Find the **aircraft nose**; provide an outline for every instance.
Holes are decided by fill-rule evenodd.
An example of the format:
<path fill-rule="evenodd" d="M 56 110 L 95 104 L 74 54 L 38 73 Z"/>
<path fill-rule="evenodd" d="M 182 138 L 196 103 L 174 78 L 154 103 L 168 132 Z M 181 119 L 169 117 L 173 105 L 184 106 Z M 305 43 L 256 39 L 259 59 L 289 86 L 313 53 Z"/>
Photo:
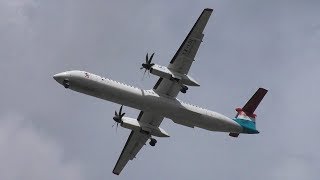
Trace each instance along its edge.
<path fill-rule="evenodd" d="M 65 72 L 63 72 L 61 73 L 56 74 L 52 77 L 59 83 L 62 83 L 65 78 L 66 80 L 67 76 Z"/>
<path fill-rule="evenodd" d="M 59 73 L 53 76 L 53 77 L 58 83 L 63 85 L 65 88 L 69 88 L 70 86 L 70 82 L 68 77 L 71 76 L 66 72 L 61 72 L 63 73 Z"/>

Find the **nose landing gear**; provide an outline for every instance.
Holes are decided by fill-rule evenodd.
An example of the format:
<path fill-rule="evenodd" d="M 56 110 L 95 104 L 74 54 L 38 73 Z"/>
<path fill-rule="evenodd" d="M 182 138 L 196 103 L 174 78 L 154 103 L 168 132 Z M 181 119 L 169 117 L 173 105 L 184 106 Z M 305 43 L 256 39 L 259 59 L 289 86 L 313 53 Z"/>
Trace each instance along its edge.
<path fill-rule="evenodd" d="M 68 79 L 64 79 L 62 84 L 64 84 L 62 85 L 66 88 L 69 88 L 70 87 L 70 83 Z"/>
<path fill-rule="evenodd" d="M 152 146 L 156 146 L 155 145 L 157 142 L 157 140 L 153 138 L 150 138 L 150 142 L 148 143 Z"/>

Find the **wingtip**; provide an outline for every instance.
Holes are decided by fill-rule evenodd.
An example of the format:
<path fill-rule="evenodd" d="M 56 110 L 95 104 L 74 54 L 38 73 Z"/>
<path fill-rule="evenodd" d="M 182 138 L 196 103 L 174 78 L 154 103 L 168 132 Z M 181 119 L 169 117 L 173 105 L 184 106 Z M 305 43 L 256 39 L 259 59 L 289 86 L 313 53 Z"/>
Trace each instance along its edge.
<path fill-rule="evenodd" d="M 118 175 L 121 173 L 115 172 L 113 170 L 113 174 Z"/>
<path fill-rule="evenodd" d="M 213 9 L 211 8 L 205 8 L 204 11 L 213 11 Z"/>
<path fill-rule="evenodd" d="M 268 92 L 268 90 L 264 88 L 261 87 L 257 90 L 262 91 L 266 93 Z"/>

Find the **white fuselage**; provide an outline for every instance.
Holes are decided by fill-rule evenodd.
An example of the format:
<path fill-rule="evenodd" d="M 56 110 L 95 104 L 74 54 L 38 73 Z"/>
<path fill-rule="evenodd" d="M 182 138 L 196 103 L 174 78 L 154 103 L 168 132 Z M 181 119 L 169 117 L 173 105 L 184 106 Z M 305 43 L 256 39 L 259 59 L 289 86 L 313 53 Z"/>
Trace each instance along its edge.
<path fill-rule="evenodd" d="M 195 126 L 201 128 L 213 131 L 241 133 L 243 128 L 237 123 L 231 119 L 223 115 L 200 107 L 185 103 L 175 98 L 168 97 L 165 95 L 160 95 L 151 90 L 144 90 L 121 83 L 96 75 L 82 71 L 68 71 L 55 75 L 55 79 L 62 84 L 63 80 L 67 79 L 70 83 L 69 88 L 75 91 L 109 101 L 126 106 L 128 106 L 146 112 L 151 112 L 170 119 L 177 123 L 191 127 Z"/>

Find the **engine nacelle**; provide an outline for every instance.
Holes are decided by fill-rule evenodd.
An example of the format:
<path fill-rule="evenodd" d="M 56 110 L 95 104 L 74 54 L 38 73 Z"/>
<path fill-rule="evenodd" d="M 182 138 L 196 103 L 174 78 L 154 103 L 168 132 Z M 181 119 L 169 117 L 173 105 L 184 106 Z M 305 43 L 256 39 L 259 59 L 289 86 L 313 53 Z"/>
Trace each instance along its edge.
<path fill-rule="evenodd" d="M 149 133 L 154 136 L 161 137 L 169 137 L 169 135 L 166 131 L 159 127 L 152 126 L 152 125 L 137 121 L 137 119 L 135 119 L 127 117 L 122 117 L 121 127 L 122 125 L 122 127 L 136 131 L 141 131 Z"/>
<path fill-rule="evenodd" d="M 200 86 L 198 82 L 197 82 L 192 78 L 190 76 L 172 71 L 166 67 L 155 64 L 151 67 L 150 72 L 151 73 L 160 77 L 171 80 L 175 79 L 179 80 L 182 84 L 189 86 Z"/>

